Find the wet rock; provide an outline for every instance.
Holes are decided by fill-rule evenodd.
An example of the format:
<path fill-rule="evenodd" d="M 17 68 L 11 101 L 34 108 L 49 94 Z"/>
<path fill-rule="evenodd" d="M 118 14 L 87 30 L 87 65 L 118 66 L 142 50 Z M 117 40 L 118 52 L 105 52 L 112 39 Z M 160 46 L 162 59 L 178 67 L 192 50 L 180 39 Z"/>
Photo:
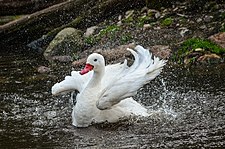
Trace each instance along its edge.
<path fill-rule="evenodd" d="M 37 68 L 37 71 L 40 73 L 46 73 L 50 72 L 50 68 L 49 68 L 45 66 L 41 66 Z"/>
<path fill-rule="evenodd" d="M 152 46 L 150 49 L 150 50 L 153 54 L 154 55 L 163 59 L 168 59 L 169 58 L 171 54 L 171 50 L 169 46 L 161 45 L 154 45 L 156 46 Z"/>
<path fill-rule="evenodd" d="M 72 57 L 73 54 L 77 52 L 77 51 L 82 49 L 83 45 L 82 31 L 72 28 L 66 28 L 64 29 L 58 33 L 55 37 L 51 42 L 47 48 L 44 53 L 44 56 L 46 60 L 52 61 L 54 60 L 53 57 L 56 56 L 63 56 L 67 55 Z"/>
<path fill-rule="evenodd" d="M 90 37 L 88 36 L 93 35 L 94 31 L 98 28 L 97 26 L 93 26 L 88 28 L 87 29 L 84 35 L 86 37 Z"/>
<path fill-rule="evenodd" d="M 44 35 L 38 39 L 33 41 L 26 45 L 26 46 L 34 51 L 39 53 L 43 53 L 48 45 L 52 40 L 54 37 L 55 36 L 50 36 Z"/>
<path fill-rule="evenodd" d="M 209 41 L 210 40 L 218 45 L 223 48 L 225 48 L 225 32 L 220 32 L 222 33 L 218 33 L 209 37 Z"/>

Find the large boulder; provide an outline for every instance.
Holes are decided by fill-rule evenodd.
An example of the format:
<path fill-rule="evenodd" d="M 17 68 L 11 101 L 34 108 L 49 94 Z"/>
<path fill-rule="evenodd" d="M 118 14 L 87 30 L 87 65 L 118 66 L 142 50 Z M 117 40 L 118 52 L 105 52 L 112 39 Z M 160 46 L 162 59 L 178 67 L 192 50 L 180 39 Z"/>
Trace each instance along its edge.
<path fill-rule="evenodd" d="M 53 40 L 52 40 L 47 48 L 44 53 L 44 56 L 46 60 L 52 61 L 56 60 L 60 61 L 72 61 L 72 58 L 77 51 L 82 49 L 83 45 L 83 41 L 82 32 L 79 30 L 72 28 L 65 28 L 57 34 Z M 64 56 L 67 59 L 65 60 L 63 59 Z M 61 56 L 62 58 L 62 59 L 60 58 Z"/>

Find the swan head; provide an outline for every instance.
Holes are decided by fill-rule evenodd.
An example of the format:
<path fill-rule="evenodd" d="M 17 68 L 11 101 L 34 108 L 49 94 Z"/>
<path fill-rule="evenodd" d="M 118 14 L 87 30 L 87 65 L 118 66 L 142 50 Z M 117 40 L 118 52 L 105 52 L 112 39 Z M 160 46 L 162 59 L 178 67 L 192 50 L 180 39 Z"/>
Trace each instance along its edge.
<path fill-rule="evenodd" d="M 99 54 L 95 53 L 91 54 L 90 56 L 88 56 L 85 67 L 84 69 L 80 71 L 80 74 L 83 75 L 87 73 L 92 70 L 95 72 L 99 72 L 103 70 L 104 70 L 105 65 L 105 61 L 103 56 Z"/>

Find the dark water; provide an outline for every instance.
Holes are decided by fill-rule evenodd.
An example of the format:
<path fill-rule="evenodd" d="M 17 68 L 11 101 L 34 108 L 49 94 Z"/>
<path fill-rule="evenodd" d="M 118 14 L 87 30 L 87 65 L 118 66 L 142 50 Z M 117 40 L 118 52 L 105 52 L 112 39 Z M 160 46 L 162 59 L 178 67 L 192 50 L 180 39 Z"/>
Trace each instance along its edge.
<path fill-rule="evenodd" d="M 72 107 L 68 94 L 56 97 L 51 96 L 50 91 L 51 86 L 58 80 L 62 79 L 64 75 L 70 73 L 68 67 L 63 71 L 53 71 L 49 74 L 40 74 L 36 72 L 36 68 L 40 65 L 46 64 L 38 55 L 20 51 L 19 53 L 12 52 L 4 54 L 1 53 L 0 60 L 0 148 L 225 148 L 225 64 L 207 66 L 196 66 L 185 68 L 174 66 L 173 67 L 167 66 L 159 77 L 150 83 L 141 88 L 135 99 L 139 101 L 147 107 L 152 114 L 149 118 L 132 118 L 129 120 L 123 120 L 114 124 L 100 124 L 85 128 L 76 128 L 72 126 L 71 113 Z"/>

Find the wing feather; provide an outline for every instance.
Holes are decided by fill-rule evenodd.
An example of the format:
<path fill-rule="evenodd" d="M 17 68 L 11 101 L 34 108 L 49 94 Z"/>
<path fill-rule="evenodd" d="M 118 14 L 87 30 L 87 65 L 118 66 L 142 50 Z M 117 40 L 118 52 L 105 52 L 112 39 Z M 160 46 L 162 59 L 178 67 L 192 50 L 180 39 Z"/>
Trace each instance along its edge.
<path fill-rule="evenodd" d="M 90 72 L 85 75 L 81 75 L 80 76 L 79 71 L 72 71 L 70 76 L 66 76 L 64 80 L 58 83 L 57 83 L 52 86 L 52 94 L 55 95 L 60 94 L 66 92 L 78 90 L 76 91 L 81 92 L 83 89 L 87 84 L 93 73 L 94 72 Z"/>
<path fill-rule="evenodd" d="M 134 56 L 135 60 L 132 66 L 128 67 L 127 65 L 127 61 L 125 59 L 125 62 L 119 67 L 121 67 L 119 71 L 115 71 L 112 77 L 109 72 L 108 74 L 107 72 L 106 74 L 108 78 L 114 78 L 108 83 L 106 82 L 107 85 L 104 85 L 103 89 L 99 95 L 100 97 L 96 104 L 97 107 L 102 110 L 111 108 L 114 105 L 118 103 L 122 100 L 124 99 L 135 95 L 138 89 L 148 82 L 153 79 L 158 75 L 159 75 L 162 70 L 162 67 L 166 64 L 166 60 L 161 60 L 157 57 L 152 58 L 152 54 L 141 46 L 139 46 L 139 45 L 135 47 L 136 53 L 133 49 L 128 49 L 132 54 Z M 109 70 L 106 66 L 106 72 Z M 105 76 L 102 81 L 105 82 Z"/>

